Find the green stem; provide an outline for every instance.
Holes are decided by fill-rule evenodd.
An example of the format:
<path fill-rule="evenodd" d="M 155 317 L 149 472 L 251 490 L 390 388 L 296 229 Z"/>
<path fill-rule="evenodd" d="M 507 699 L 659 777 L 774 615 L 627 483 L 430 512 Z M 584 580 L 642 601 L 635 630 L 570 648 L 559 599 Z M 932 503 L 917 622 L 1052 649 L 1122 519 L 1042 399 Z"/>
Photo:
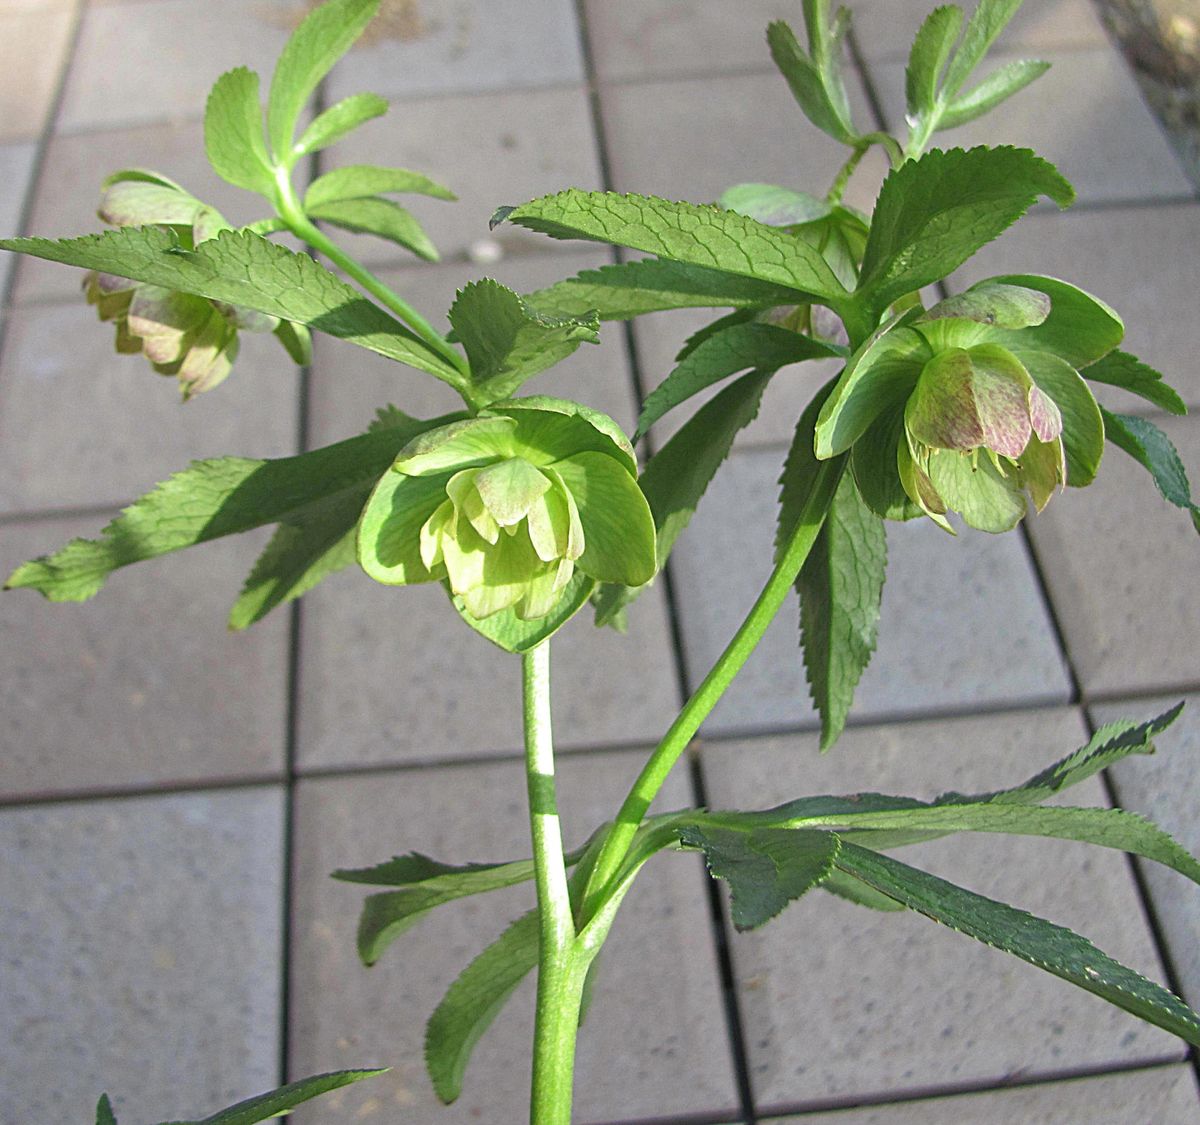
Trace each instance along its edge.
<path fill-rule="evenodd" d="M 587 919 L 603 903 L 619 880 L 621 867 L 641 823 L 669 773 L 701 725 L 759 643 L 766 630 L 782 606 L 816 540 L 845 467 L 845 457 L 822 462 L 805 505 L 769 579 L 737 632 L 655 749 L 628 794 L 606 838 L 589 881 L 583 915 Z"/>
<path fill-rule="evenodd" d="M 531 1125 L 570 1125 L 574 1055 L 581 1000 L 589 959 L 576 946 L 576 934 L 569 893 L 555 789 L 553 744 L 550 708 L 550 671 L 549 640 L 544 640 L 523 656 L 523 709 L 530 818 L 540 924 L 539 961 L 530 1116 Z"/>
<path fill-rule="evenodd" d="M 466 374 L 467 366 L 464 358 L 418 311 L 343 250 L 309 219 L 291 183 L 289 173 L 281 167 L 276 174 L 276 210 L 291 233 L 325 256 L 404 322 L 426 344 L 457 371 Z"/>
<path fill-rule="evenodd" d="M 837 174 L 826 196 L 826 204 L 835 205 L 840 203 L 849 181 L 860 162 L 870 147 L 870 143 L 864 139 L 856 145 L 850 155 Z"/>

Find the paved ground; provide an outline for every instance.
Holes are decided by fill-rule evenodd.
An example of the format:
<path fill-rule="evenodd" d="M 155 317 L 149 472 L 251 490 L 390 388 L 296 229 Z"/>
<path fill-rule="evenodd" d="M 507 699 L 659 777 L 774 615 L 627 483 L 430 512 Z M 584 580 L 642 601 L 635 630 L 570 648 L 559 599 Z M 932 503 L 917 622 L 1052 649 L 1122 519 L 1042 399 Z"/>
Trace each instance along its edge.
<path fill-rule="evenodd" d="M 289 1076 L 348 1065 L 390 1063 L 393 1073 L 297 1121 L 520 1122 L 532 994 L 523 990 L 481 1045 L 460 1104 L 438 1110 L 421 1069 L 421 1025 L 455 972 L 524 905 L 521 893 L 471 901 L 432 917 L 368 973 L 355 963 L 352 931 L 361 894 L 326 873 L 414 848 L 462 862 L 525 850 L 515 666 L 457 625 L 438 591 L 388 591 L 349 571 L 244 636 L 226 635 L 222 617 L 262 539 L 214 546 L 123 574 L 87 606 L 51 606 L 24 592 L 0 598 L 0 904 L 0 1124 L 85 1123 L 101 1089 L 112 1091 L 124 1125 L 202 1114 Z M 1200 1120 L 1196 1084 L 1180 1043 L 1043 974 L 910 916 L 880 916 L 814 895 L 760 933 L 733 937 L 713 919 L 701 870 L 689 857 L 663 857 L 643 876 L 618 924 L 580 1054 L 579 1122 L 1033 1123 L 1181 1124 Z M 979 789 L 1017 780 L 1086 739 L 1089 726 L 1121 714 L 1142 717 L 1200 687 L 1197 540 L 1119 451 L 1110 452 L 1097 486 L 1056 500 L 1022 535 L 945 537 L 927 525 L 895 527 L 879 655 L 863 683 L 852 730 L 830 756 L 818 757 L 789 611 L 709 724 L 697 774 L 675 778 L 667 803 L 689 803 L 700 780 L 713 804 L 775 802 L 810 791 Z M 358 49 L 330 82 L 327 98 L 370 87 L 396 99 L 390 117 L 330 153 L 332 162 L 394 161 L 453 184 L 463 202 L 421 207 L 446 264 L 416 267 L 371 247 L 370 258 L 431 314 L 480 269 L 465 260 L 493 208 L 574 183 L 705 199 L 748 178 L 823 189 L 838 154 L 796 113 L 761 44 L 767 18 L 800 14 L 791 0 L 415 0 L 394 28 L 418 36 Z M 229 384 L 186 408 L 137 361 L 114 356 L 65 269 L 7 262 L 0 377 L 0 558 L 4 568 L 100 527 L 113 510 L 195 456 L 282 454 L 359 432 L 381 403 L 432 412 L 444 401 L 384 361 L 323 341 L 309 377 L 299 379 L 270 342 L 250 341 Z M 204 169 L 199 143 L 204 92 L 219 70 L 244 62 L 266 71 L 299 7 L 281 0 L 0 0 L 0 229 L 53 235 L 89 230 L 100 175 L 129 163 L 158 167 L 243 221 L 257 215 Z M 1016 268 L 1082 280 L 1127 314 L 1130 345 L 1200 403 L 1195 302 L 1200 206 L 1086 0 L 1030 0 L 1003 47 L 1053 59 L 1052 74 L 995 118 L 947 140 L 1026 142 L 1060 164 L 1082 196 L 1072 213 L 1037 212 L 963 270 L 963 280 Z M 568 834 L 576 840 L 611 809 L 680 701 L 740 619 L 766 570 L 781 443 L 817 376 L 786 370 L 675 554 L 673 596 L 644 597 L 625 640 L 577 620 L 557 645 L 556 700 Z M 1087 932 L 1102 948 L 1200 1002 L 1200 895 L 1178 878 L 1074 845 L 978 838 L 922 847 L 922 864 Z M 639 322 L 629 350 L 619 326 L 545 382 L 633 422 L 637 387 L 654 385 L 699 317 L 684 313 Z M 1200 707 L 1143 760 L 1085 795 L 1151 813 L 1196 851 Z M 859 2 L 857 105 L 898 118 L 902 52 L 925 0 Z M 602 251 L 505 230 L 496 276 L 526 290 L 606 259 Z M 1165 425 L 1200 474 L 1200 429 L 1171 420 Z M 882 170 L 869 164 L 851 195 L 868 204 Z"/>

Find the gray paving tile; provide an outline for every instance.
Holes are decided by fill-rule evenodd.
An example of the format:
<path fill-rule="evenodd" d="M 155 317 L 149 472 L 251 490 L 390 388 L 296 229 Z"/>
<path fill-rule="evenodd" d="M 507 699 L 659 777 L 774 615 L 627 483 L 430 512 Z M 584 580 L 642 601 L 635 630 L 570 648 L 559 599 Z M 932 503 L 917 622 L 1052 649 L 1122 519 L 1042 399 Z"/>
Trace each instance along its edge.
<path fill-rule="evenodd" d="M 17 233 L 24 202 L 29 185 L 35 154 L 35 146 L 31 143 L 0 145 L 0 228 L 6 237 Z M 2 254 L 0 258 L 0 294 L 4 294 L 14 261 L 12 254 Z"/>
<path fill-rule="evenodd" d="M 954 539 L 925 521 L 888 525 L 889 567 L 876 655 L 858 687 L 853 715 L 860 717 L 1067 700 L 1070 686 L 1026 551 L 1018 535 L 995 537 L 965 530 Z M 737 452 L 720 470 L 673 554 L 686 652 L 694 680 L 714 663 L 756 597 L 770 570 L 782 449 Z M 799 650 L 798 608 L 790 600 L 711 717 L 706 729 L 719 732 L 815 723 Z"/>
<path fill-rule="evenodd" d="M 956 287 L 1006 272 L 1039 273 L 1064 278 L 1096 294 L 1115 308 L 1125 320 L 1128 333 L 1122 347 L 1162 371 L 1190 405 L 1200 405 L 1200 375 L 1194 361 L 1197 334 L 1191 293 L 1195 283 L 1195 263 L 1200 252 L 1200 205 L 1182 204 L 1059 214 L 1041 212 L 1030 215 L 974 257 L 951 279 Z M 1099 387 L 1097 396 L 1113 409 L 1126 411 L 1139 402 L 1120 392 Z"/>
<path fill-rule="evenodd" d="M 73 0 L 29 0 L 25 3 L 6 5 L 0 12 L 0 142 L 37 139 L 44 128 L 69 50 L 73 25 L 78 4 Z"/>
<path fill-rule="evenodd" d="M 1158 753 L 1152 758 L 1139 757 L 1118 765 L 1111 771 L 1119 805 L 1153 819 L 1194 854 L 1200 854 L 1200 830 L 1195 813 L 1200 795 L 1200 770 L 1197 766 L 1197 751 L 1200 747 L 1200 696 L 1187 696 L 1187 707 L 1175 726 L 1157 739 Z M 1200 889 L 1180 877 L 1147 862 L 1143 868 L 1152 903 L 1184 995 L 1194 1008 L 1200 1008 L 1200 950 L 1195 939 L 1200 930 Z M 1140 699 L 1094 706 L 1091 710 L 1096 722 L 1106 722 L 1118 718 L 1144 719 L 1179 702 L 1179 695 L 1154 699 Z"/>
<path fill-rule="evenodd" d="M 488 221 L 498 206 L 523 202 L 570 186 L 598 190 L 601 180 L 587 95 L 581 86 L 423 99 L 395 106 L 389 116 L 368 125 L 330 151 L 331 165 L 370 163 L 400 166 L 422 171 L 457 192 L 457 204 L 414 198 L 404 201 L 423 224 L 444 258 L 460 255 L 478 241 L 491 238 L 510 248 L 529 247 L 539 250 L 571 246 L 508 224 L 489 236 Z M 369 263 L 412 262 L 411 256 L 381 241 L 361 236 L 338 238 L 354 254 Z"/>
<path fill-rule="evenodd" d="M 152 4 L 117 4 L 86 9 L 58 120 L 60 130 L 75 131 L 150 122 L 202 118 L 209 89 L 222 72 L 242 65 L 258 71 L 265 87 L 287 36 L 304 9 L 301 0 L 275 0 L 269 5 L 247 4 L 238 0 L 207 0 L 203 5 L 184 0 L 161 0 Z"/>
<path fill-rule="evenodd" d="M 298 380 L 295 368 L 277 341 L 268 334 L 243 333 L 241 352 L 228 382 L 182 407 L 174 380 L 156 375 L 141 356 L 118 356 L 113 349 L 113 328 L 95 321 L 95 313 L 80 300 L 77 304 L 30 307 L 12 313 L 0 365 L 0 458 L 5 482 L 0 488 L 0 509 L 10 512 L 123 503 L 144 492 L 169 473 L 184 468 L 191 459 L 226 455 L 279 456 L 294 451 Z"/>
<path fill-rule="evenodd" d="M 365 888 L 331 882 L 326 874 L 336 866 L 365 864 L 414 847 L 452 862 L 529 854 L 521 766 L 515 763 L 412 771 L 396 775 L 301 782 L 298 808 L 292 1065 L 306 1072 L 376 1061 L 393 1066 L 391 1074 L 327 1100 L 322 1110 L 296 1114 L 298 1123 L 353 1116 L 458 1122 L 523 1120 L 527 1111 L 533 980 L 524 983 L 478 1046 L 459 1101 L 449 1108 L 437 1108 L 422 1064 L 423 1025 L 452 979 L 505 925 L 533 902 L 528 886 L 463 901 L 431 915 L 402 939 L 368 972 L 354 959 L 354 920 Z M 731 1109 L 735 1102 L 701 873 L 686 857 L 669 855 L 646 867 L 625 902 L 605 951 L 594 1004 L 581 1033 L 577 1070 L 577 1120 L 581 1123 Z M 638 754 L 596 754 L 559 761 L 561 804 L 569 847 L 612 812 L 640 764 Z M 672 779 L 663 800 L 672 808 L 689 801 L 680 779 Z"/>
<path fill-rule="evenodd" d="M 44 237 L 58 237 L 97 232 L 105 225 L 96 217 L 102 179 L 112 172 L 129 167 L 151 168 L 171 177 L 201 199 L 217 207 L 233 224 L 244 224 L 270 215 L 270 207 L 259 197 L 224 183 L 209 167 L 204 150 L 202 125 L 197 122 L 164 124 L 53 137 L 47 147 L 28 221 L 28 233 Z M 81 272 L 56 264 L 23 257 L 18 266 L 13 298 L 16 304 L 53 297 L 73 298 L 78 296 Z"/>
<path fill-rule="evenodd" d="M 1087 694 L 1093 697 L 1195 684 L 1200 678 L 1195 639 L 1200 629 L 1200 583 L 1196 563 L 1196 536 L 1186 515 L 1161 499 L 1144 469 L 1110 445 L 1095 484 L 1057 499 L 1029 528 L 1073 665 Z M 1200 461 L 1200 433 L 1191 421 L 1157 418 L 1195 477 Z"/>
<path fill-rule="evenodd" d="M 470 92 L 579 83 L 584 77 L 573 0 L 427 0 L 420 4 L 392 4 L 329 79 L 328 101 L 369 90 L 387 97 Z"/>
<path fill-rule="evenodd" d="M 146 1121 L 208 1113 L 275 1084 L 278 1052 L 282 799 L 278 790 L 258 789 L 212 795 L 192 794 L 0 811 L 0 838 L 6 858 L 0 877 L 6 908 L 0 918 L 0 948 L 5 968 L 0 1023 L 6 1045 L 3 1072 L 5 1124 L 91 1120 L 99 1093 L 108 1090 L 121 1121 Z"/>
<path fill-rule="evenodd" d="M 924 1099 L 898 1104 L 770 1119 L 773 1123 L 796 1122 L 806 1125 L 965 1125 L 1010 1125 L 1013 1121 L 1028 1125 L 1068 1125 L 1085 1121 L 1092 1125 L 1126 1125 L 1134 1121 L 1154 1122 L 1158 1125 L 1192 1125 L 1199 1110 L 1195 1080 L 1187 1066 L 1173 1066 L 1019 1088 L 936 1099 Z"/>
<path fill-rule="evenodd" d="M 727 187 L 740 182 L 776 183 L 824 195 L 847 154 L 847 149 L 813 128 L 798 110 L 782 77 L 766 73 L 650 82 L 604 87 L 601 94 L 615 189 L 697 202 L 714 201 Z M 845 199 L 853 205 L 870 209 L 887 165 L 873 149 L 851 181 Z M 858 121 L 871 121 L 860 86 L 851 81 L 850 98 Z"/>
<path fill-rule="evenodd" d="M 48 603 L 31 591 L 12 591 L 0 597 L 0 691 L 4 752 L 0 757 L 0 792 L 8 796 L 265 775 L 282 771 L 285 730 L 287 647 L 286 616 L 281 614 L 243 634 L 230 635 L 224 620 L 263 540 L 261 533 L 250 541 L 210 545 L 118 573 L 96 599 L 84 605 Z M 96 537 L 107 517 L 6 526 L 0 539 L 0 569 L 6 577 L 18 563 L 63 546 L 72 536 Z"/>
<path fill-rule="evenodd" d="M 985 116 L 962 127 L 935 134 L 933 144 L 941 148 L 1009 144 L 1030 149 L 1052 162 L 1075 187 L 1079 200 L 1087 203 L 1189 198 L 1194 191 L 1155 116 L 1147 106 L 1124 60 L 1110 47 L 1045 54 L 1052 68 L 1030 87 Z M 885 117 L 895 131 L 904 129 L 904 64 L 896 61 L 871 68 L 884 103 Z M 997 55 L 997 65 L 1012 56 Z"/>
<path fill-rule="evenodd" d="M 910 913 L 882 914 L 814 893 L 759 931 L 736 935 L 732 947 L 757 1102 L 762 1107 L 917 1090 L 1183 1056 L 1183 1043 L 1054 978 Z M 945 789 L 976 791 L 1019 782 L 1084 742 L 1086 735 L 1074 710 L 1062 709 L 852 730 L 832 753 L 819 759 L 808 741 L 794 736 L 705 747 L 704 758 L 710 802 L 723 807 L 766 807 L 808 792 L 882 791 L 928 798 Z M 1124 856 L 1067 842 L 964 834 L 903 850 L 899 859 L 1084 933 L 1109 955 L 1158 980 L 1161 974 Z M 1102 787 L 1093 782 L 1070 791 L 1071 804 L 1104 805 Z"/>

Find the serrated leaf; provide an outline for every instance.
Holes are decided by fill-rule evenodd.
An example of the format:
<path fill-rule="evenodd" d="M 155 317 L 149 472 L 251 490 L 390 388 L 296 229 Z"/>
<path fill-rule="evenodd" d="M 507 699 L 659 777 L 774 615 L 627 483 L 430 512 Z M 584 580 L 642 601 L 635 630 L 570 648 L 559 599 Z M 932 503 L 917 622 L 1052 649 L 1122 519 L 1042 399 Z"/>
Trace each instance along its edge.
<path fill-rule="evenodd" d="M 903 904 L 877 891 L 869 885 L 841 871 L 833 870 L 820 885 L 820 889 L 843 899 L 868 908 L 884 912 L 897 912 L 907 909 Z"/>
<path fill-rule="evenodd" d="M 1140 417 L 1116 414 L 1101 408 L 1106 433 L 1109 439 L 1149 471 L 1159 491 L 1168 502 L 1189 512 L 1196 528 L 1200 533 L 1200 509 L 1191 499 L 1190 488 L 1185 468 L 1174 446 L 1163 432 L 1151 422 Z"/>
<path fill-rule="evenodd" d="M 407 249 L 427 261 L 438 261 L 440 257 L 436 248 L 414 216 L 400 205 L 390 200 L 376 197 L 335 200 L 308 207 L 307 211 L 310 218 L 327 222 L 347 231 L 371 235 L 390 241 Z"/>
<path fill-rule="evenodd" d="M 425 1038 L 425 1059 L 435 1092 L 444 1105 L 454 1102 L 461 1093 L 463 1076 L 475 1045 L 520 983 L 538 963 L 539 912 L 531 911 L 516 921 L 491 945 L 482 952 L 453 983 L 427 1024 Z"/>
<path fill-rule="evenodd" d="M 1074 198 L 1073 189 L 1054 167 L 1029 150 L 1007 147 L 934 150 L 891 171 L 880 190 L 864 255 L 857 296 L 876 310 L 884 309 L 899 297 L 946 277 L 975 252 L 1019 219 L 1042 194 L 1064 207 Z"/>
<path fill-rule="evenodd" d="M 773 60 L 786 80 L 795 99 L 803 112 L 816 127 L 843 143 L 853 144 L 856 138 L 840 76 L 840 70 L 835 54 L 820 60 L 811 57 L 803 51 L 790 27 L 784 21 L 775 21 L 768 25 L 767 39 Z M 806 11 L 810 45 L 815 50 L 821 41 L 813 36 L 821 24 L 818 35 L 826 35 L 824 24 L 828 4 L 822 3 L 823 10 L 815 17 Z"/>
<path fill-rule="evenodd" d="M 851 474 L 843 477 L 816 542 L 797 579 L 796 588 L 800 598 L 801 640 L 810 693 L 821 717 L 821 751 L 828 750 L 841 734 L 853 699 L 854 691 L 875 650 L 887 558 L 887 544 L 883 521 L 864 505 Z"/>
<path fill-rule="evenodd" d="M 906 101 L 908 113 L 912 118 L 927 117 L 933 114 L 937 105 L 940 80 L 959 33 L 963 14 L 961 9 L 953 4 L 936 8 L 925 18 L 912 44 L 905 74 Z"/>
<path fill-rule="evenodd" d="M 837 834 L 827 832 L 766 828 L 741 831 L 706 826 L 686 825 L 679 829 L 678 836 L 682 846 L 702 851 L 711 876 L 729 882 L 731 915 L 736 930 L 742 931 L 760 926 L 775 916 L 790 903 L 821 883 L 833 868 L 839 845 Z"/>
<path fill-rule="evenodd" d="M 446 890 L 465 882 L 476 888 L 467 892 L 472 894 L 533 879 L 532 860 L 505 861 L 498 863 L 470 863 L 463 865 L 447 864 L 420 853 L 412 852 L 366 868 L 336 869 L 330 877 L 346 882 L 397 887 L 413 887 L 419 885 L 426 889 Z M 586 851 L 586 847 L 567 854 L 564 859 L 568 867 L 578 862 Z"/>
<path fill-rule="evenodd" d="M 377 12 L 381 0 L 329 0 L 310 12 L 288 40 L 276 65 L 271 84 L 267 112 L 267 128 L 272 149 L 278 161 L 290 164 L 294 158 L 293 138 L 297 122 L 306 103 L 324 77 L 360 36 Z"/>
<path fill-rule="evenodd" d="M 945 97 L 953 97 L 985 56 L 989 48 L 1020 7 L 1022 0 L 979 0 L 966 28 L 961 45 L 947 71 L 943 88 Z"/>
<path fill-rule="evenodd" d="M 252 1125 L 289 1114 L 296 1107 L 323 1094 L 387 1072 L 388 1068 L 345 1070 L 317 1075 L 290 1083 L 271 1092 L 253 1097 L 201 1120 L 186 1122 L 169 1122 L 161 1125 Z"/>
<path fill-rule="evenodd" d="M 1050 63 L 1038 60 L 1015 60 L 1000 67 L 971 90 L 956 99 L 939 115 L 937 129 L 944 130 L 954 128 L 980 117 L 1023 89 L 1045 73 L 1050 67 Z"/>
<path fill-rule="evenodd" d="M 315 179 L 305 193 L 305 206 L 312 207 L 339 200 L 366 198 L 394 193 L 419 194 L 453 202 L 457 197 L 453 192 L 423 174 L 405 169 L 370 165 L 350 165 L 334 169 Z"/>
<path fill-rule="evenodd" d="M 762 371 L 775 371 L 784 366 L 812 359 L 838 356 L 839 352 L 827 344 L 796 332 L 766 323 L 737 324 L 705 339 L 686 355 L 659 386 L 647 396 L 642 408 L 634 438 L 635 443 L 667 412 L 714 383 L 752 367 Z"/>
<path fill-rule="evenodd" d="M 107 1094 L 102 1094 L 97 1105 L 96 1114 L 96 1125 L 117 1125 L 117 1120 L 111 1106 L 110 1100 Z"/>
<path fill-rule="evenodd" d="M 628 319 L 645 313 L 672 309 L 705 307 L 754 309 L 793 304 L 801 297 L 792 289 L 706 267 L 655 259 L 640 259 L 581 272 L 576 276 L 527 295 L 525 299 L 528 304 L 549 315 L 578 315 L 594 310 L 602 321 Z"/>
<path fill-rule="evenodd" d="M 105 528 L 99 540 L 74 539 L 56 554 L 22 564 L 9 579 L 7 586 L 37 589 L 51 601 L 83 601 L 95 594 L 115 569 L 214 539 L 276 522 L 300 526 L 341 507 L 356 519 L 364 496 L 408 440 L 425 429 L 445 423 L 445 418 L 425 421 L 407 419 L 407 424 L 367 434 L 306 454 L 274 460 L 227 458 L 196 462 L 135 502 Z"/>
<path fill-rule="evenodd" d="M 0 248 L 185 292 L 296 322 L 427 372 L 457 387 L 462 381 L 458 372 L 406 327 L 305 254 L 297 253 L 250 232 L 225 231 L 188 252 L 180 248 L 169 231 L 153 228 L 123 229 L 59 241 L 31 238 L 0 240 Z"/>
<path fill-rule="evenodd" d="M 718 201 L 721 206 L 771 226 L 789 226 L 811 222 L 828 216 L 833 209 L 831 204 L 810 194 L 775 185 L 756 183 L 743 183 L 732 186 L 723 192 Z"/>
<path fill-rule="evenodd" d="M 294 146 L 293 152 L 298 157 L 321 150 L 331 145 L 368 121 L 386 114 L 389 108 L 388 100 L 378 95 L 367 93 L 348 96 L 322 112 L 310 123 Z"/>
<path fill-rule="evenodd" d="M 706 340 L 734 325 L 745 324 L 755 320 L 758 314 L 753 308 L 738 309 L 705 325 L 688 336 L 674 357 L 675 363 L 680 364 Z"/>
<path fill-rule="evenodd" d="M 271 161 L 264 141 L 262 111 L 259 99 L 259 76 L 243 66 L 222 75 L 211 89 L 206 106 L 204 129 L 206 153 L 215 172 L 231 184 L 273 198 L 275 184 Z"/>
<path fill-rule="evenodd" d="M 814 299 L 836 301 L 847 293 L 825 260 L 810 244 L 785 232 L 713 205 L 697 205 L 638 195 L 572 189 L 498 212 L 492 223 L 507 220 L 558 239 L 582 239 L 624 246 L 674 261 L 720 270 L 792 289 Z"/>
<path fill-rule="evenodd" d="M 835 866 L 933 920 L 1013 955 L 1097 995 L 1111 1003 L 1194 1044 L 1200 1044 L 1200 1017 L 1171 993 L 1108 957 L 1084 938 L 1063 927 L 965 889 L 888 857 L 843 840 Z"/>
<path fill-rule="evenodd" d="M 558 318 L 546 315 L 529 306 L 513 291 L 490 278 L 468 284 L 459 291 L 448 314 L 450 322 L 470 361 L 471 378 L 478 400 L 492 402 L 509 397 L 528 379 L 573 353 L 582 342 L 598 342 L 599 321 L 595 316 Z"/>
<path fill-rule="evenodd" d="M 1080 369 L 1080 373 L 1085 379 L 1116 387 L 1138 396 L 1175 415 L 1187 414 L 1187 406 L 1177 392 L 1165 382 L 1161 374 L 1129 353 L 1121 351 L 1112 351 L 1100 359 Z"/>

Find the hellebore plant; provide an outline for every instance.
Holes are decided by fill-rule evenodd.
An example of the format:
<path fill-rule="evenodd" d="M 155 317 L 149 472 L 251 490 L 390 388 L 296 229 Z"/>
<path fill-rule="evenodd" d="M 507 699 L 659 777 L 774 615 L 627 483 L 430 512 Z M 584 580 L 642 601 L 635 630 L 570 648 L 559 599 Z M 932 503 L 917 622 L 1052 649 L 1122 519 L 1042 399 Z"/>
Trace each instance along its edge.
<path fill-rule="evenodd" d="M 257 74 L 239 68 L 218 79 L 206 107 L 205 148 L 218 175 L 265 198 L 271 213 L 240 230 L 159 172 L 122 170 L 105 181 L 100 216 L 116 229 L 78 239 L 11 238 L 4 248 L 85 268 L 87 298 L 116 329 L 117 347 L 178 378 L 185 398 L 211 390 L 231 372 L 240 330 L 273 331 L 298 364 L 307 362 L 311 329 L 344 339 L 448 383 L 463 398 L 460 412 L 422 420 L 387 406 L 363 435 L 279 461 L 220 458 L 193 464 L 135 502 L 101 533 L 19 567 L 7 582 L 64 602 L 91 598 L 115 569 L 228 534 L 279 525 L 232 608 L 230 626 L 244 628 L 353 562 L 385 585 L 441 582 L 460 619 L 521 662 L 532 859 L 451 867 L 414 852 L 335 877 L 374 887 L 359 922 L 359 955 L 371 965 L 425 912 L 455 899 L 532 880 L 538 905 L 500 934 L 451 987 L 427 1025 L 426 1059 L 437 1096 L 456 1099 L 473 1047 L 520 980 L 536 966 L 538 981 L 530 1119 L 539 1125 L 569 1122 L 576 1035 L 593 966 L 622 900 L 642 866 L 661 850 L 701 851 L 713 877 L 727 881 L 734 926 L 756 927 L 815 887 L 881 911 L 910 909 L 1034 964 L 1198 1045 L 1200 1017 L 1170 993 L 1107 957 L 1082 937 L 892 859 L 892 848 L 960 831 L 1060 837 L 1123 849 L 1200 881 L 1200 863 L 1153 824 L 1118 810 L 1043 804 L 1127 755 L 1145 753 L 1180 709 L 1142 723 L 1116 722 L 1034 778 L 1003 791 L 922 801 L 878 794 L 802 797 L 772 810 L 647 813 L 668 774 L 794 588 L 800 595 L 803 655 L 826 749 L 837 739 L 875 642 L 886 560 L 884 521 L 925 516 L 953 533 L 950 512 L 983 531 L 1007 532 L 1065 486 L 1084 487 L 1095 477 L 1107 439 L 1143 464 L 1164 496 L 1200 522 L 1175 450 L 1152 422 L 1099 407 L 1088 384 L 1112 384 L 1177 414 L 1184 405 L 1155 371 L 1118 349 L 1125 328 L 1114 310 L 1068 282 L 1033 274 L 996 277 L 926 305 L 923 296 L 1044 197 L 1066 207 L 1074 192 L 1054 167 L 1024 148 L 928 149 L 933 133 L 978 117 L 1037 78 L 1046 64 L 1015 61 L 968 85 L 1019 0 L 982 0 L 967 23 L 957 6 L 938 7 L 919 29 L 907 67 L 908 135 L 859 130 L 844 92 L 840 42 L 847 20 L 824 0 L 801 0 L 807 46 L 782 22 L 768 28 L 768 48 L 807 118 L 850 151 L 826 197 L 761 183 L 736 184 L 714 205 L 573 189 L 495 212 L 493 223 L 513 222 L 555 238 L 600 241 L 645 254 L 521 296 L 487 278 L 458 291 L 444 336 L 315 224 L 385 237 L 426 259 L 437 254 L 414 217 L 391 197 L 409 192 L 452 200 L 449 190 L 409 170 L 357 164 L 321 174 L 301 196 L 291 182 L 295 165 L 387 109 L 381 98 L 356 94 L 324 110 L 296 135 L 306 101 L 375 14 L 379 0 L 331 0 L 306 17 L 284 49 L 262 108 Z M 775 568 L 741 626 L 647 760 L 615 816 L 567 853 L 557 811 L 549 694 L 551 634 L 591 603 L 598 625 L 619 625 L 657 574 L 771 378 L 784 367 L 832 357 L 843 365 L 802 412 L 782 474 Z M 597 337 L 600 322 L 690 306 L 725 311 L 687 342 L 675 366 L 646 399 L 634 439 L 703 390 L 725 382 L 640 468 L 630 441 L 611 419 L 572 401 L 520 394 L 525 382 Z M 246 1125 L 377 1072 L 363 1069 L 309 1078 L 203 1119 L 209 1125 Z M 870 216 L 841 203 L 846 183 L 873 146 L 892 163 Z M 289 231 L 342 273 L 269 241 Z M 106 1096 L 96 1122 L 116 1125 Z"/>

